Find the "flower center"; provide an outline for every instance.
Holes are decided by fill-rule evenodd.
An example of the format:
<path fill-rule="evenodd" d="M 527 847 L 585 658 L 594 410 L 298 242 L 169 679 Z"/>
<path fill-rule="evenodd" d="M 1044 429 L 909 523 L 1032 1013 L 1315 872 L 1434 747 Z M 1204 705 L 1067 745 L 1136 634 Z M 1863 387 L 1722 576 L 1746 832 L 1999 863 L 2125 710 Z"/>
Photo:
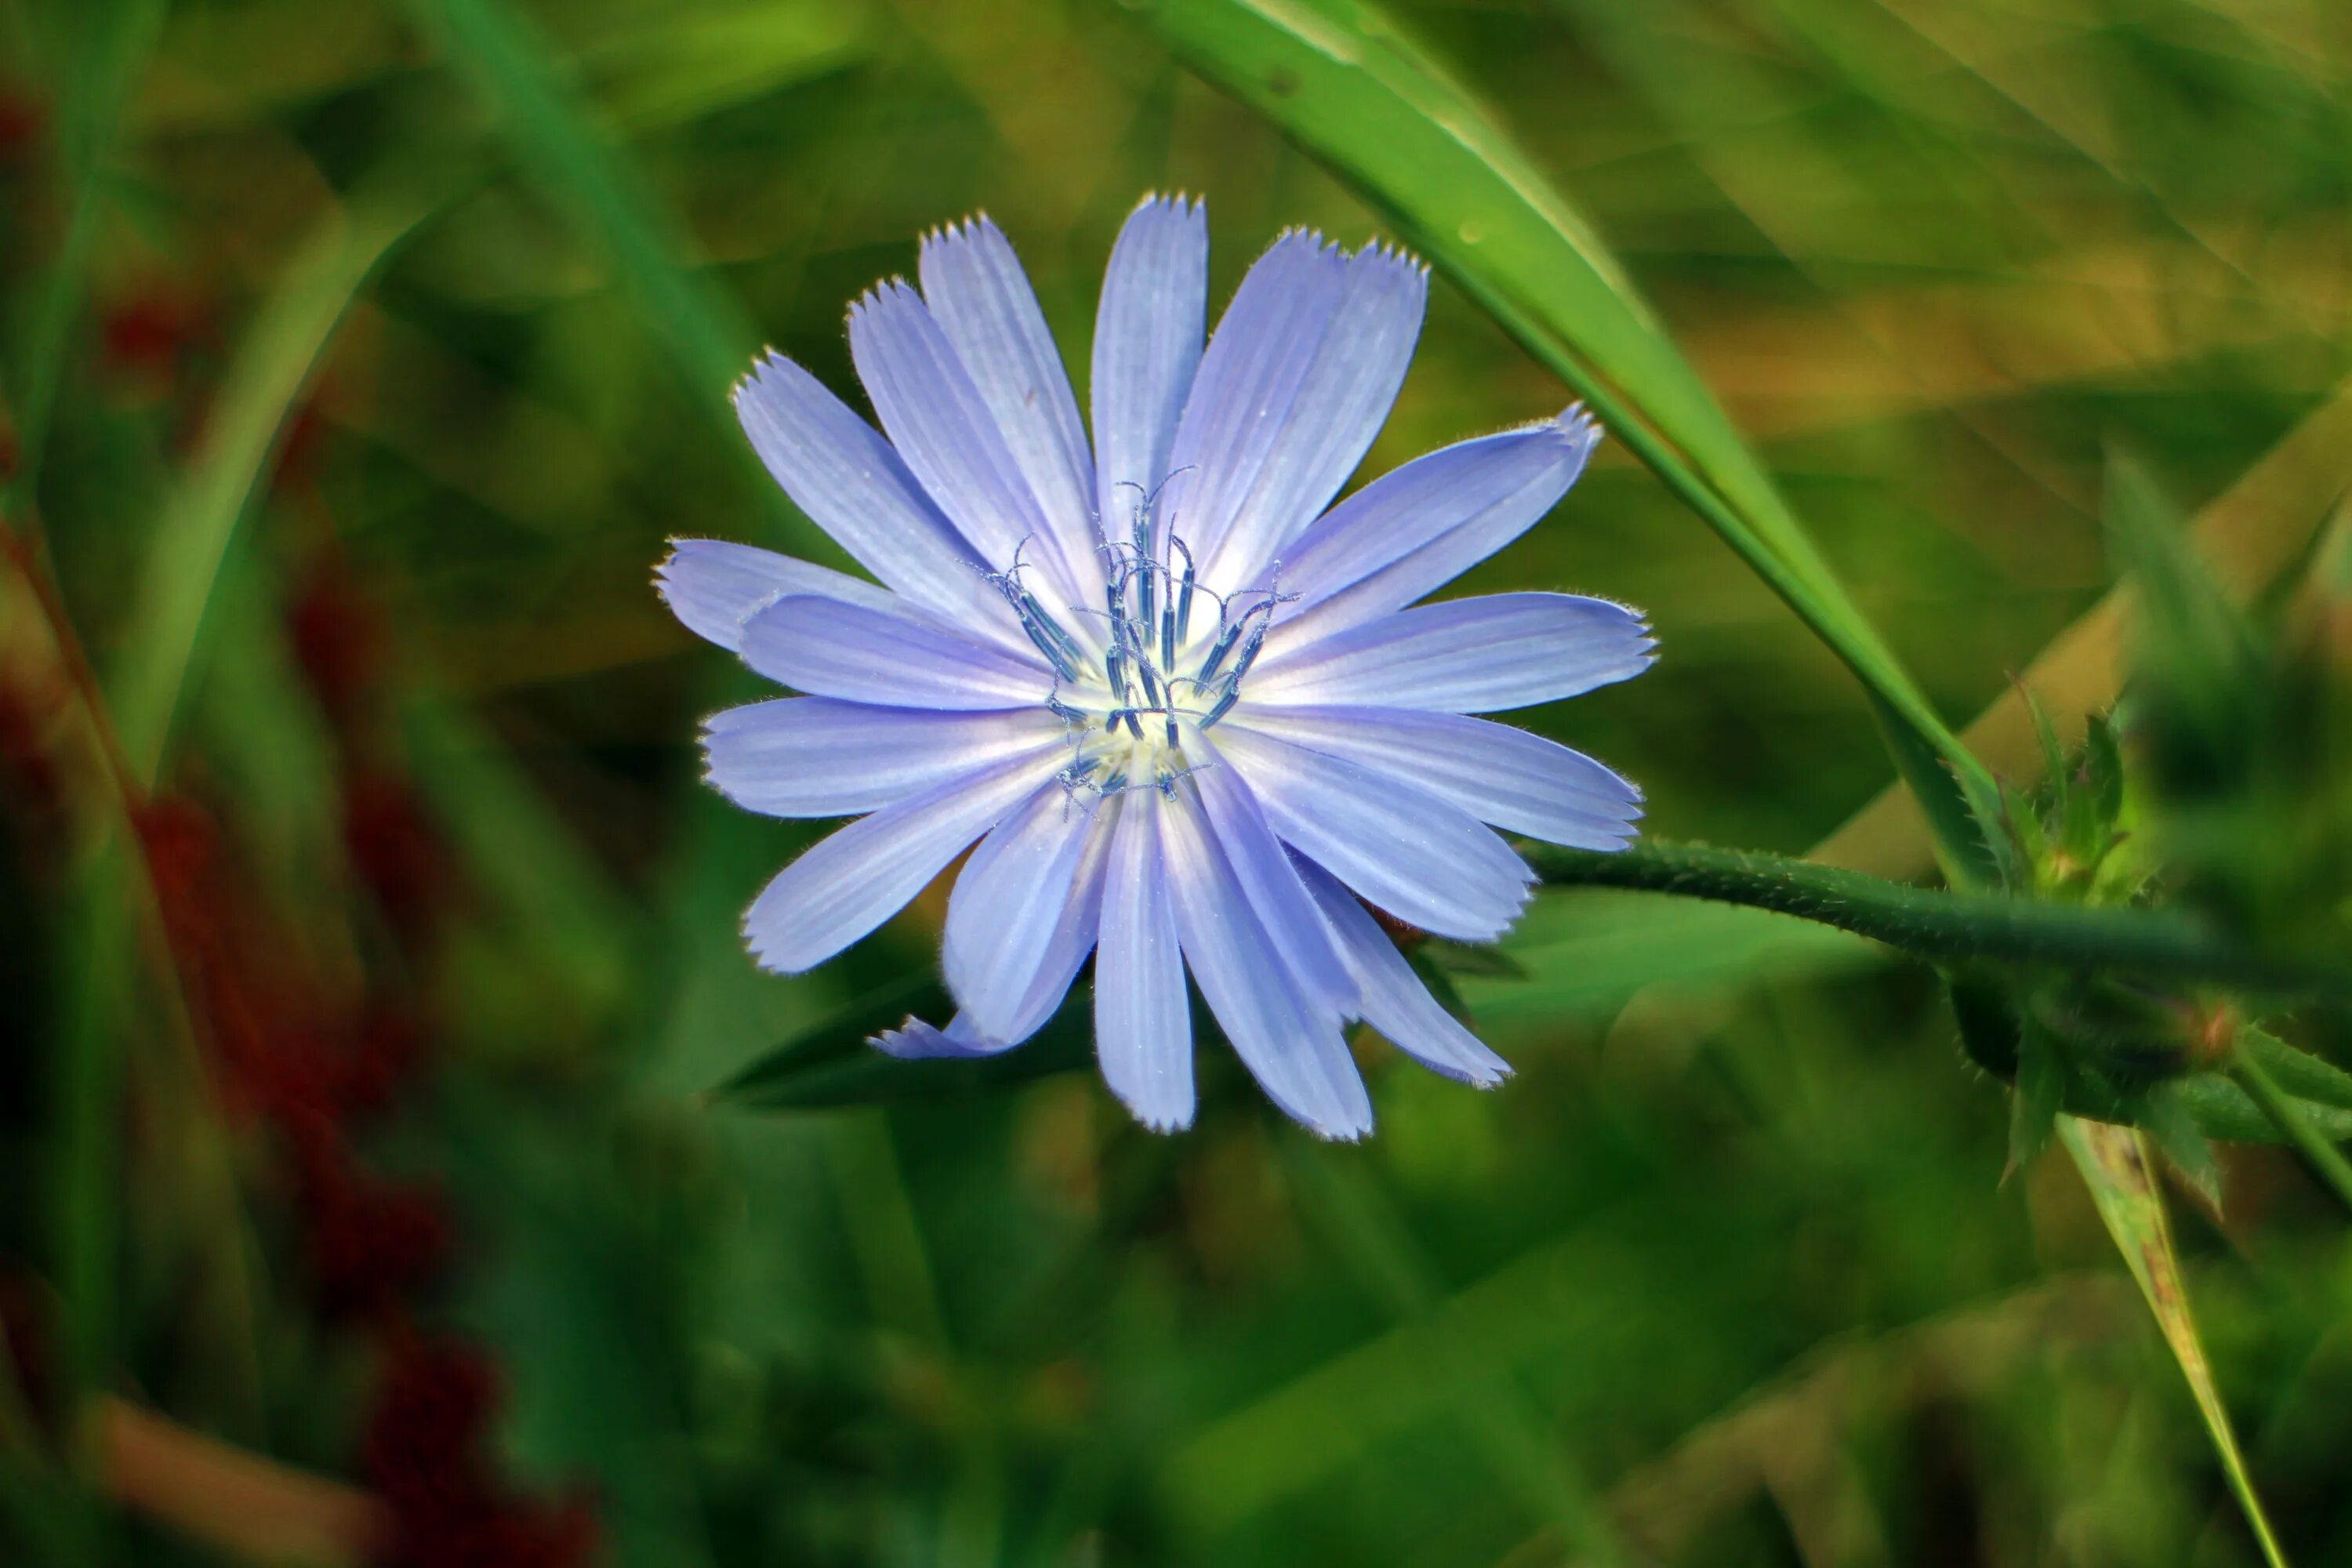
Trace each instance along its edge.
<path fill-rule="evenodd" d="M 992 577 L 1056 677 L 1045 705 L 1069 729 L 1073 758 L 1059 776 L 1066 789 L 1108 795 L 1136 788 L 1171 789 L 1194 765 L 1184 751 L 1186 735 L 1210 730 L 1234 709 L 1283 597 L 1272 588 L 1243 590 L 1228 598 L 1196 582 L 1193 555 L 1182 539 L 1154 525 L 1150 497 L 1136 510 L 1129 540 L 1097 542 L 1108 577 L 1103 607 L 1072 606 L 1072 613 L 1103 627 L 1099 648 L 1072 634 L 1020 581 L 1021 563 Z"/>

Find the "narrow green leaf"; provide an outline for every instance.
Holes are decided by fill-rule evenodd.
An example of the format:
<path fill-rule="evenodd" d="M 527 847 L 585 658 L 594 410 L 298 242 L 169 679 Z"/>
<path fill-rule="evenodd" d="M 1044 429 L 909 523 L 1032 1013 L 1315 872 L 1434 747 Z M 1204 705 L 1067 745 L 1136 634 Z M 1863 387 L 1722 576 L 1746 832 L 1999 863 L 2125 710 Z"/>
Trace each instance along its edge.
<path fill-rule="evenodd" d="M 859 998 L 804 1033 L 760 1056 L 709 1094 L 714 1104 L 760 1110 L 814 1110 L 965 1096 L 1080 1068 L 1092 1060 L 1092 1005 L 1090 988 L 1077 985 L 1039 1033 L 1014 1049 L 987 1058 L 901 1060 L 872 1047 L 872 1037 L 913 1017 L 942 1023 L 954 1007 L 940 984 L 928 973 Z"/>
<path fill-rule="evenodd" d="M 2002 1178 L 2004 1182 L 2032 1163 L 2048 1144 L 2064 1103 L 2067 1067 L 2059 1046 L 2043 1028 L 2029 1026 L 2021 1035 L 2016 1082 L 2012 1092 L 2009 1152 Z"/>
<path fill-rule="evenodd" d="M 233 360 L 192 466 L 166 503 L 142 566 L 114 691 L 115 717 L 130 763 L 142 783 L 153 782 L 200 651 L 204 627 L 220 573 L 277 441 L 346 310 L 373 270 L 428 211 L 430 203 L 404 188 L 352 196 L 326 217 L 291 258 L 270 297 L 263 303 Z"/>
<path fill-rule="evenodd" d="M 2064 790 L 2067 771 L 2063 750 L 2047 712 L 2037 697 L 2029 689 L 2020 685 L 2019 689 L 2028 712 L 2042 755 L 2045 776 L 2053 790 Z"/>
<path fill-rule="evenodd" d="M 2021 887 L 2026 879 L 2010 836 L 2003 832 L 1999 787 L 1987 776 L 1956 771 L 1941 751 L 1874 691 L 1868 702 L 1899 777 L 1910 791 L 1929 826 L 1938 865 L 1953 887 Z"/>
<path fill-rule="evenodd" d="M 2102 822 L 2114 823 L 2121 815 L 2124 804 L 2124 772 L 2122 759 L 2112 720 L 2105 714 L 2093 714 L 2087 723 L 2084 745 L 2086 773 L 2097 816 Z"/>
<path fill-rule="evenodd" d="M 2242 1025 L 2237 1040 L 2242 1050 L 2285 1092 L 2298 1100 L 2326 1107 L 2352 1110 L 2352 1074 L 2258 1027 Z"/>
<path fill-rule="evenodd" d="M 2143 1293 L 2189 1384 L 2231 1487 L 2270 1568 L 2285 1568 L 2285 1563 L 2252 1483 L 2194 1323 L 2161 1199 L 2150 1173 L 2145 1140 L 2130 1130 L 2069 1118 L 2061 1121 L 2059 1131 L 2089 1188 L 2099 1213 Z"/>
<path fill-rule="evenodd" d="M 1847 595 L 1725 416 L 1583 218 L 1467 95 L 1403 38 L 1381 12 L 1353 0 L 1156 0 L 1144 8 L 1151 26 L 1195 68 L 1270 119 L 1383 208 L 1403 236 L 1584 398 L 1610 429 L 1704 518 L 1852 668 L 1900 725 L 1955 770 L 1973 805 L 1990 805 L 1989 779 L 1928 704 Z M 1948 847 L 1963 861 L 1978 853 L 1971 840 L 1956 838 Z"/>
<path fill-rule="evenodd" d="M 2210 1145 L 2175 1081 L 2157 1084 L 2139 1098 L 2137 1121 L 2184 1183 L 2217 1215 L 2224 1204 L 2221 1173 Z"/>

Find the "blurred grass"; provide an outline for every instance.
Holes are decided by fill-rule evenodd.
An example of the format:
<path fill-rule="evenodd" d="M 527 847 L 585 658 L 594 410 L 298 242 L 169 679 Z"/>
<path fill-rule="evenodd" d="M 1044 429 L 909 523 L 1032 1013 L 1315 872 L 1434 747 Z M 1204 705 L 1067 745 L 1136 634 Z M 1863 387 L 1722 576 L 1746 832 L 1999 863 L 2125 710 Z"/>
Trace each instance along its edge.
<path fill-rule="evenodd" d="M 1359 201 L 1255 115 L 1185 73 L 1139 18 L 1097 5 L 461 0 L 337 7 L 196 0 L 171 6 L 113 137 L 79 153 L 78 5 L 6 7 L 0 99 L 40 105 L 57 130 L 5 151 L 7 408 L 68 605 L 101 669 L 197 643 L 163 782 L 217 817 L 259 952 L 310 993 L 386 994 L 431 1022 L 435 1074 L 369 1144 L 385 1168 L 442 1180 L 466 1239 L 434 1314 L 484 1334 L 505 1369 L 507 1459 L 535 1484 L 592 1483 L 616 1562 L 1548 1563 L 1590 1528 L 1673 1563 L 2255 1563 L 2159 1337 L 2082 1277 L 2113 1266 L 2096 1213 L 2046 1163 L 2001 1189 L 2003 1102 L 1962 1069 L 1933 988 L 1845 939 L 1766 917 L 1596 895 L 1546 900 L 1513 946 L 1532 978 L 1464 983 L 1519 1077 L 1476 1096 L 1364 1047 L 1382 1131 L 1365 1150 L 1310 1147 L 1206 1051 L 1200 1129 L 1176 1142 L 1143 1135 L 1082 1075 L 852 1115 L 710 1112 L 695 1097 L 772 1046 L 929 968 L 935 903 L 805 981 L 759 976 L 736 946 L 737 912 L 807 831 L 733 813 L 696 780 L 694 721 L 738 691 L 646 586 L 663 537 L 698 532 L 808 548 L 730 429 L 724 385 L 769 341 L 852 395 L 841 311 L 934 224 L 985 205 L 1014 238 L 1075 366 L 1110 235 L 1146 187 L 1206 195 L 1220 298 L 1279 226 L 1314 221 L 1352 243 L 1378 231 Z M 2326 1 L 1665 0 L 1642 7 L 1509 0 L 1400 6 L 1401 17 L 1583 210 L 1933 703 L 1973 714 L 2106 591 L 2095 510 L 2105 440 L 2146 452 L 2257 595 L 2332 503 L 2352 270 L 2352 24 Z M 1665 660 L 1641 682 L 1528 719 L 1641 780 L 1657 832 L 1795 850 L 1825 836 L 1889 780 L 1870 718 L 1832 659 L 1615 446 L 1554 518 L 1464 587 L 1573 586 L 1644 605 Z M 181 1419 L 325 1473 L 351 1474 L 365 1376 L 349 1335 L 312 1321 L 271 1142 L 156 1067 L 152 954 L 136 942 L 102 974 L 137 1147 L 100 1247 L 121 1316 L 110 1380 Z M 2341 1232 L 2283 1156 L 2232 1156 L 2226 1222 L 2186 1215 L 2178 1238 L 2220 1387 L 2291 1561 L 2352 1555 Z M 1440 284 L 1417 365 L 1367 468 L 1555 407 L 1558 384 L 1457 291 Z M 355 864 L 346 819 L 369 771 L 411 776 L 458 884 L 430 951 L 402 951 Z M 445 196 L 340 306 L 282 340 L 265 327 L 309 236 L 368 232 L 382 179 Z M 20 833 L 0 874 L 13 1038 L 63 1039 L 57 894 Z M 389 712 L 359 723 L 322 710 L 289 619 L 326 573 L 380 625 Z M 255 1411 L 235 1391 L 231 1318 L 186 1314 L 184 1282 L 252 1262 Z M 195 1122 L 233 1142 L 253 1234 L 189 1201 Z M 241 345 L 313 341 L 320 364 L 253 394 Z M 37 1121 L 4 1126 L 11 1192 L 36 1192 Z M 131 1561 L 191 1560 L 144 1525 L 123 1536 Z M 0 1246 L 11 1266 L 41 1253 L 16 1204 Z M 149 591 L 209 607 L 193 623 L 140 608 Z M 20 366 L 56 363 L 53 418 Z"/>

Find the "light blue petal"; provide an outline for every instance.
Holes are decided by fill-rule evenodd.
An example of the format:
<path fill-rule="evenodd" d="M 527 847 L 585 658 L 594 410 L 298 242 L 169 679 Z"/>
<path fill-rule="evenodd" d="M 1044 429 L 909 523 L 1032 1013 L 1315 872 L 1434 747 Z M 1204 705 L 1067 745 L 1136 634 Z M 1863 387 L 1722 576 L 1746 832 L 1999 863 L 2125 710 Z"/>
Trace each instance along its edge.
<path fill-rule="evenodd" d="M 1097 1049 L 1106 1084 L 1143 1124 L 1160 1132 L 1190 1125 L 1195 1110 L 1190 1012 L 1182 958 L 1160 841 L 1162 801 L 1156 792 L 1143 791 L 1122 796 L 1102 897 L 1094 994 Z"/>
<path fill-rule="evenodd" d="M 1369 707 L 1288 708 L 1262 704 L 1236 717 L 1247 729 L 1339 758 L 1430 792 L 1499 828 L 1571 847 L 1604 850 L 1622 849 L 1634 835 L 1643 795 L 1635 786 L 1596 761 L 1540 736 L 1492 721 L 1444 713 Z"/>
<path fill-rule="evenodd" d="M 992 829 L 959 874 L 949 905 L 943 933 L 942 969 L 950 993 L 983 1035 L 1013 1038 L 1029 991 L 1047 955 L 1048 945 L 1068 907 L 1082 851 L 1094 825 L 1096 797 L 1071 795 L 1051 781 Z"/>
<path fill-rule="evenodd" d="M 1511 1068 L 1437 1003 L 1391 940 L 1353 896 L 1319 867 L 1307 866 L 1301 875 L 1335 934 L 1360 985 L 1362 1018 L 1398 1048 L 1439 1074 L 1481 1089 L 1495 1087 L 1510 1075 Z"/>
<path fill-rule="evenodd" d="M 1282 436 L 1345 288 L 1349 270 L 1345 255 L 1309 232 L 1287 232 L 1252 267 L 1222 318 L 1200 364 L 1171 449 L 1171 478 L 1159 510 L 1159 518 L 1200 554 L 1224 535 Z"/>
<path fill-rule="evenodd" d="M 1044 1026 L 1061 1005 L 1080 968 L 1096 946 L 1109 861 L 1109 850 L 1118 812 L 1118 801 L 1103 802 L 1094 813 L 1060 917 L 1006 1036 L 1017 1044 Z"/>
<path fill-rule="evenodd" d="M 1108 851 L 1118 807 L 1114 801 L 1097 812 L 1084 842 L 1055 928 L 1045 942 L 1034 974 L 1006 1028 L 1001 1034 L 984 1034 L 969 1012 L 959 1011 L 943 1030 L 911 1017 L 898 1028 L 877 1036 L 869 1042 L 887 1053 L 906 1058 L 982 1057 L 1000 1053 L 1025 1042 L 1057 1012 L 1086 958 L 1093 951 L 1100 921 Z"/>
<path fill-rule="evenodd" d="M 928 236 L 920 250 L 919 274 L 923 297 L 983 400 L 1014 463 L 1062 542 L 1066 558 L 1075 570 L 1100 561 L 1093 548 L 1094 462 L 1066 373 L 1032 288 L 1010 243 L 992 221 L 982 215 Z M 1077 584 L 1090 605 L 1101 582 L 1098 573 Z"/>
<path fill-rule="evenodd" d="M 1356 997 L 1353 978 L 1316 912 L 1289 856 L 1239 769 L 1224 763 L 1209 736 L 1195 730 L 1187 736 L 1187 750 L 1206 755 L 1209 763 L 1190 773 L 1223 856 L 1290 974 L 1321 1007 L 1339 1016 L 1353 1016 Z"/>
<path fill-rule="evenodd" d="M 709 783 L 744 808 L 782 817 L 820 817 L 860 815 L 1058 738 L 1063 723 L 1038 706 L 991 711 L 945 713 L 928 710 L 875 706 L 813 697 L 780 699 L 727 710 L 707 721 L 703 738 Z"/>
<path fill-rule="evenodd" d="M 835 571 L 755 547 L 716 540 L 672 539 L 672 553 L 655 569 L 658 592 L 681 623 L 697 635 L 731 650 L 740 650 L 744 623 L 776 599 L 790 595 L 817 595 L 877 606 L 890 606 L 896 600 L 888 591 Z"/>
<path fill-rule="evenodd" d="M 1078 582 L 1064 560 L 1063 543 L 1031 490 L 973 379 L 919 295 L 896 279 L 878 286 L 851 308 L 849 334 L 854 363 L 898 456 L 982 559 L 999 571 L 1010 568 L 1017 557 L 1046 574 L 1051 590 L 1037 596 L 1055 610 L 1079 598 Z"/>
<path fill-rule="evenodd" d="M 1372 482 L 1322 517 L 1283 556 L 1282 590 L 1295 595 L 1284 616 L 1302 622 L 1297 635 L 1324 635 L 1408 605 L 1514 541 L 1549 510 L 1580 476 L 1599 437 L 1599 426 L 1573 407 L 1552 422 L 1453 445 L 1423 456 Z"/>
<path fill-rule="evenodd" d="M 745 914 L 744 935 L 754 956 L 764 967 L 782 973 L 801 973 L 835 955 L 896 913 L 969 844 L 984 833 L 1054 772 L 1064 749 L 1057 741 L 1019 757 L 950 780 L 851 824 L 816 844 L 771 880 Z"/>
<path fill-rule="evenodd" d="M 1093 342 L 1091 381 L 1099 515 L 1113 537 L 1124 540 L 1131 530 L 1134 508 L 1168 476 L 1177 426 L 1201 360 L 1204 334 L 1208 244 L 1204 207 L 1181 197 L 1152 196 L 1138 206 L 1121 230 L 1106 270 Z"/>
<path fill-rule="evenodd" d="M 1493 941 L 1515 921 L 1528 899 L 1532 872 L 1499 837 L 1462 809 L 1423 791 L 1325 753 L 1310 751 L 1242 727 L 1237 718 L 1216 731 L 1223 754 L 1249 783 L 1280 837 L 1305 857 L 1318 863 L 1376 906 L 1405 922 L 1459 941 Z"/>
<path fill-rule="evenodd" d="M 738 419 L 766 467 L 799 507 L 880 583 L 1008 646 L 1025 645 L 1018 625 L 1001 595 L 984 581 L 980 558 L 927 495 L 882 437 L 799 365 L 772 352 L 733 390 Z"/>
<path fill-rule="evenodd" d="M 1384 247 L 1368 247 L 1349 257 L 1339 297 L 1291 406 L 1265 412 L 1279 426 L 1251 488 L 1221 536 L 1205 529 L 1187 541 L 1201 558 L 1201 580 L 1223 594 L 1273 584 L 1272 565 L 1324 510 L 1368 451 L 1392 407 L 1417 341 L 1426 299 L 1426 269 L 1417 261 Z"/>
<path fill-rule="evenodd" d="M 901 606 L 890 610 L 795 595 L 782 599 L 755 616 L 746 628 L 741 656 L 757 673 L 806 693 L 859 703 L 948 710 L 980 710 L 1042 704 L 1054 687 L 1054 678 L 1035 654 L 1022 655 L 971 641 L 950 626 Z"/>
<path fill-rule="evenodd" d="M 1372 1130 L 1371 1107 L 1342 1035 L 1340 1018 L 1315 1007 L 1281 962 L 1189 791 L 1180 788 L 1176 801 L 1160 805 L 1164 858 L 1181 947 L 1206 1002 L 1244 1064 L 1277 1107 L 1322 1137 L 1352 1141 Z"/>
<path fill-rule="evenodd" d="M 1294 621 L 1276 626 L 1244 690 L 1247 703 L 1391 706 L 1462 713 L 1501 710 L 1570 697 L 1638 674 L 1652 662 L 1654 641 L 1638 613 L 1605 600 L 1560 594 L 1518 593 L 1419 605 L 1311 641 Z"/>

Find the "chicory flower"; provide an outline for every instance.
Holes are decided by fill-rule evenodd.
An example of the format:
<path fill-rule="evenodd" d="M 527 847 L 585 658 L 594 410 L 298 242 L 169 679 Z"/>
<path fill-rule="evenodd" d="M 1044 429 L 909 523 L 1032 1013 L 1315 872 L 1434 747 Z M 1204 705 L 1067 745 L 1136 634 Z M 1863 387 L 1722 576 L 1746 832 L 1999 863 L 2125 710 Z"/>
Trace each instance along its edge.
<path fill-rule="evenodd" d="M 1533 876 L 1495 828 L 1574 847 L 1622 848 L 1639 814 L 1639 791 L 1605 766 L 1548 740 L 1475 716 L 1570 697 L 1644 669 L 1654 643 L 1638 614 L 1603 599 L 1537 592 L 1417 603 L 1524 532 L 1562 499 L 1601 436 L 1581 411 L 1433 451 L 1331 504 L 1387 417 L 1420 332 L 1426 270 L 1392 248 L 1344 252 L 1308 232 L 1286 233 L 1251 268 L 1204 349 L 1207 225 L 1198 204 L 1152 197 L 1129 218 L 1108 265 L 1092 349 L 1091 437 L 1025 275 L 1003 234 L 983 216 L 927 237 L 917 288 L 887 281 L 852 308 L 849 343 L 882 434 L 782 355 L 766 356 L 734 394 L 742 427 L 779 483 L 874 581 L 731 542 L 682 540 L 660 570 L 660 590 L 684 624 L 799 694 L 719 713 L 705 733 L 710 783 L 745 808 L 789 817 L 857 816 L 779 873 L 748 910 L 743 932 L 765 967 L 804 972 L 872 931 L 977 840 L 949 900 L 941 963 L 961 1012 L 942 1028 L 912 1020 L 876 1042 L 900 1056 L 982 1055 L 1017 1046 L 1053 1016 L 1090 954 L 1097 1053 L 1108 1088 L 1152 1128 L 1186 1126 L 1195 1110 L 1187 973 L 1242 1060 L 1281 1109 L 1327 1138 L 1361 1137 L 1373 1115 L 1344 1034 L 1360 1018 L 1436 1072 L 1485 1088 L 1510 1069 L 1434 1000 L 1369 909 L 1457 942 L 1494 942 L 1521 912 Z"/>

